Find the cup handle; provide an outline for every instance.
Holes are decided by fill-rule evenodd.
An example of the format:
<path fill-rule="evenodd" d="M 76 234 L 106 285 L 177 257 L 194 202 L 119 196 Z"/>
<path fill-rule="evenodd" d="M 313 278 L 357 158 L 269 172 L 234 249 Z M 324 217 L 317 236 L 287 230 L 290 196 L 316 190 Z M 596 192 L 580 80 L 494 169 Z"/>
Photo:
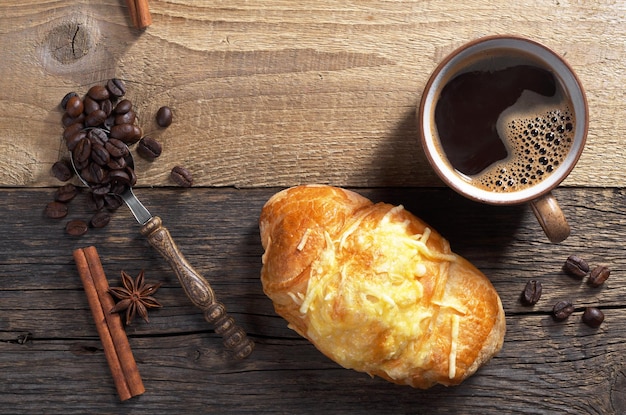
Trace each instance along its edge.
<path fill-rule="evenodd" d="M 570 233 L 570 227 L 555 197 L 550 192 L 530 202 L 533 212 L 551 243 L 559 243 L 566 239 Z"/>

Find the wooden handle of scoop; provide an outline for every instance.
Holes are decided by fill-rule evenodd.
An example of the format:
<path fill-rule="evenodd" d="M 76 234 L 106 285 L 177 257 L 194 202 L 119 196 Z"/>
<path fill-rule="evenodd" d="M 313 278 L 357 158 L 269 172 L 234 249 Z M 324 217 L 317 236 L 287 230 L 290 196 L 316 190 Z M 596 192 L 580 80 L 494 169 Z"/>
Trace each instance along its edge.
<path fill-rule="evenodd" d="M 247 357 L 253 350 L 254 344 L 247 336 L 243 329 L 236 325 L 234 320 L 227 313 L 224 305 L 216 300 L 214 292 L 207 280 L 194 270 L 184 257 L 174 242 L 168 230 L 163 226 L 160 217 L 154 216 L 141 229 L 141 233 L 145 236 L 151 245 L 164 257 L 176 274 L 186 294 L 191 301 L 204 312 L 205 319 L 215 327 L 215 331 L 223 337 L 225 347 L 234 353 L 235 357 L 241 359 Z"/>

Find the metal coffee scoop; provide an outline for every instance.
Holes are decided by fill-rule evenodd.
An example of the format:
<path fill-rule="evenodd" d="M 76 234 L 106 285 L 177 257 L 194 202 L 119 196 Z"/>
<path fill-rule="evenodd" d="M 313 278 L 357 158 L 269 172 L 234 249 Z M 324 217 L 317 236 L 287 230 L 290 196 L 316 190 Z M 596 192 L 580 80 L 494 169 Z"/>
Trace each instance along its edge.
<path fill-rule="evenodd" d="M 160 218 L 151 214 L 133 193 L 132 186 L 128 184 L 123 192 L 119 195 L 127 205 L 140 225 L 142 225 L 140 232 L 146 237 L 151 246 L 155 248 L 168 263 L 176 275 L 186 294 L 193 304 L 204 312 L 204 318 L 215 327 L 215 332 L 222 336 L 225 347 L 233 353 L 235 357 L 241 359 L 247 357 L 253 350 L 254 344 L 247 336 L 243 329 L 236 325 L 232 317 L 228 315 L 224 305 L 216 300 L 214 292 L 207 280 L 196 271 L 187 261 L 176 245 L 167 229 L 163 226 Z M 70 152 L 72 166 L 77 176 L 85 185 L 93 190 L 92 186 L 81 175 L 75 164 L 74 155 Z M 134 169 L 134 161 L 129 151 L 125 158 L 128 166 Z"/>

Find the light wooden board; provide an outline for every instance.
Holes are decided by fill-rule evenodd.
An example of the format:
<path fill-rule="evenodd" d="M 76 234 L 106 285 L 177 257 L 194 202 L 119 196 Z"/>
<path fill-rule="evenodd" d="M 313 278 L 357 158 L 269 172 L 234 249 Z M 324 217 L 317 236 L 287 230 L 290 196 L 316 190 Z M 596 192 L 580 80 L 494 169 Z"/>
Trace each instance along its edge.
<path fill-rule="evenodd" d="M 418 143 L 415 110 L 429 74 L 444 56 L 467 41 L 490 34 L 516 34 L 536 39 L 566 58 L 580 77 L 588 95 L 591 120 L 588 145 L 578 165 L 564 184 L 574 186 L 623 186 L 622 167 L 626 153 L 622 142 L 626 132 L 624 85 L 626 81 L 626 2 L 619 0 L 487 1 L 366 1 L 306 0 L 150 1 L 153 23 L 144 33 L 131 28 L 124 0 L 43 1 L 7 0 L 0 5 L 0 186 L 45 186 L 55 183 L 49 176 L 50 165 L 63 154 L 59 102 L 67 91 L 87 92 L 88 87 L 116 76 L 125 80 L 140 117 L 140 125 L 163 142 L 164 154 L 156 163 L 141 163 L 140 186 L 167 186 L 169 170 L 179 163 L 192 169 L 198 185 L 252 187 L 318 182 L 347 186 L 437 186 L 441 184 L 427 164 Z M 162 104 L 174 108 L 175 122 L 168 130 L 158 130 L 152 118 Z"/>

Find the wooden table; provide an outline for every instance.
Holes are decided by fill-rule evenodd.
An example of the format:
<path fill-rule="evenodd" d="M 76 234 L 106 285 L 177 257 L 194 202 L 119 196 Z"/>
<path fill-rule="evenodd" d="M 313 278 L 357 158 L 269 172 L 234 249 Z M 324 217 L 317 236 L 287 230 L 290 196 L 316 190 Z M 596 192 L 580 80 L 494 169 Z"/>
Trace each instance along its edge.
<path fill-rule="evenodd" d="M 0 259 L 0 413 L 425 413 L 603 413 L 626 413 L 626 257 L 623 250 L 626 209 L 624 163 L 626 56 L 626 3 L 622 1 L 360 1 L 150 1 L 153 23 L 145 32 L 131 28 L 126 3 L 120 0 L 47 1 L 9 0 L 0 5 Z M 303 183 L 323 183 L 352 188 L 375 200 L 402 204 L 448 237 L 454 250 L 472 261 L 492 279 L 506 310 L 508 331 L 502 352 L 461 386 L 423 391 L 394 385 L 338 366 L 285 326 L 262 291 L 259 279 L 262 252 L 257 223 L 262 204 L 280 188 Z M 591 120 L 587 147 L 576 169 L 555 193 L 571 223 L 572 235 L 560 245 L 549 244 L 527 206 L 496 208 L 470 202 L 440 184 L 418 146 L 415 112 L 425 81 L 438 62 L 453 49 L 474 38 L 502 32 L 531 37 L 554 49 L 571 63 L 587 90 Z M 218 336 L 188 300 L 167 265 L 139 234 L 139 227 L 125 208 L 116 212 L 109 226 L 75 239 L 64 234 L 64 221 L 43 218 L 42 210 L 60 183 L 50 176 L 50 165 L 67 154 L 62 144 L 59 101 L 69 91 L 83 92 L 113 77 L 124 79 L 143 129 L 163 142 L 163 155 L 153 163 L 138 160 L 138 196 L 153 213 L 161 216 L 189 261 L 210 280 L 218 296 L 257 345 L 251 357 L 237 362 L 224 349 Z M 117 286 L 121 269 L 135 275 L 144 268 L 148 279 L 164 283 L 157 296 L 165 307 L 151 312 L 149 325 L 138 320 L 126 329 L 147 391 L 143 395 L 120 404 L 72 257 L 73 249 L 96 245 L 111 284 Z M 595 289 L 562 273 L 561 264 L 573 252 L 611 268 L 611 277 L 603 287 Z M 536 307 L 523 307 L 518 298 L 530 278 L 543 281 L 544 293 Z M 177 164 L 190 168 L 196 183 L 190 190 L 172 186 L 168 171 Z M 587 327 L 579 320 L 585 306 L 600 306 L 607 318 L 598 330 Z M 556 322 L 549 316 L 554 302 L 571 299 L 577 310 L 566 322 Z M 174 108 L 174 125 L 158 129 L 153 116 L 162 104 Z M 70 218 L 86 218 L 85 191 L 71 205 Z"/>

